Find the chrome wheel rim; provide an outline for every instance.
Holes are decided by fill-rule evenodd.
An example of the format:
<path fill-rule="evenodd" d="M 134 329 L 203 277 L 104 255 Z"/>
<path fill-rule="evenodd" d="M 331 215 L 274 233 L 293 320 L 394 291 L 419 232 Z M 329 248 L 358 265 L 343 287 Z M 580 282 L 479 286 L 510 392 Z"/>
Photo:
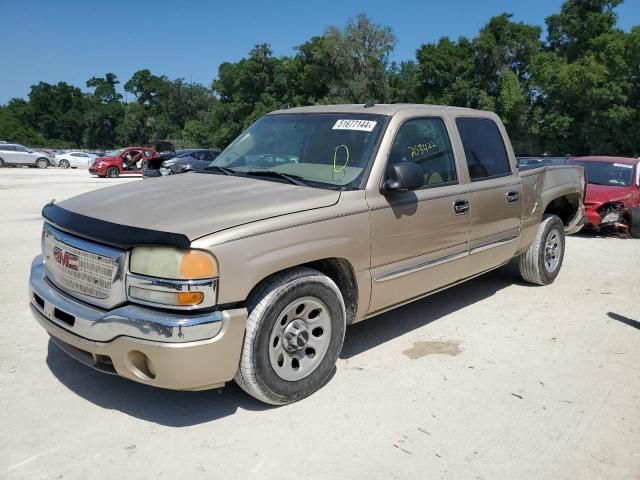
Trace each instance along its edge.
<path fill-rule="evenodd" d="M 47 167 L 47 162 L 44 160 L 38 160 L 37 163 L 37 167 L 42 169 Z"/>
<path fill-rule="evenodd" d="M 549 273 L 553 273 L 557 268 L 560 261 L 562 250 L 561 233 L 556 229 L 554 229 L 549 232 L 545 243 L 544 260 L 545 269 Z"/>
<path fill-rule="evenodd" d="M 269 358 L 271 366 L 278 377 L 287 381 L 295 381 L 303 379 L 312 373 L 319 365 L 326 354 L 330 343 L 331 335 L 331 321 L 327 306 L 319 299 L 315 297 L 302 297 L 292 302 L 281 312 L 272 329 L 269 344 Z"/>

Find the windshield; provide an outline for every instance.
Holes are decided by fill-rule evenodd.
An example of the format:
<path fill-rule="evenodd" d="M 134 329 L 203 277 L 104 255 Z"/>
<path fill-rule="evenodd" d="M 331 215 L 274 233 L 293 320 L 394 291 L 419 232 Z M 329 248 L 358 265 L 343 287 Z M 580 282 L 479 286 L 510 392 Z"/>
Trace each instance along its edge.
<path fill-rule="evenodd" d="M 104 156 L 111 157 L 115 157 L 119 155 L 124 149 L 122 148 L 110 152 L 106 155 Z"/>
<path fill-rule="evenodd" d="M 339 187 L 356 186 L 362 178 L 371 160 L 385 121 L 385 116 L 366 114 L 346 114 L 288 114 L 268 115 L 259 120 L 237 138 L 211 163 L 209 167 L 224 167 L 240 174 L 244 172 L 273 172 L 298 178 L 309 185 L 318 184 Z M 272 174 L 267 178 L 278 178 Z"/>
<path fill-rule="evenodd" d="M 633 165 L 617 163 L 586 161 L 584 162 L 576 161 L 585 168 L 587 179 L 589 184 L 612 186 L 628 186 L 632 184 L 633 180 Z"/>

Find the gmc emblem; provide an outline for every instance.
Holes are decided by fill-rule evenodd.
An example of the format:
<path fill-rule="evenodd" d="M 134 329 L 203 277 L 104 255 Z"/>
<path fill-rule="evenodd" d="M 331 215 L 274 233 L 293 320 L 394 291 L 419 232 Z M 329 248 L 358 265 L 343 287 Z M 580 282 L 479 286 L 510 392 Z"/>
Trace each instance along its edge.
<path fill-rule="evenodd" d="M 78 271 L 78 266 L 77 262 L 78 260 L 78 256 L 74 254 L 64 251 L 56 246 L 53 251 L 54 260 L 61 265 L 71 270 Z"/>

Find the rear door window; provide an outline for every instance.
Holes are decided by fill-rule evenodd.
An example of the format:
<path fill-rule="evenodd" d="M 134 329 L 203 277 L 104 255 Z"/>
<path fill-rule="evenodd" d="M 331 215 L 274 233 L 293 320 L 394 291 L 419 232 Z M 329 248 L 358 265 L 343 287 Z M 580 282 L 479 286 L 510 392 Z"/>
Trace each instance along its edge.
<path fill-rule="evenodd" d="M 479 181 L 508 175 L 512 173 L 502 136 L 495 122 L 487 118 L 457 118 L 456 123 L 462 140 L 471 181 Z"/>

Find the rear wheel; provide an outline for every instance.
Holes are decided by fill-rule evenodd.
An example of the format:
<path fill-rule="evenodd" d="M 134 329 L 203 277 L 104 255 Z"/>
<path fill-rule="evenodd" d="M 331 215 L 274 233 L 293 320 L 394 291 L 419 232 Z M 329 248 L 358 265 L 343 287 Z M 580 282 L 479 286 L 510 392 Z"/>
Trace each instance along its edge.
<path fill-rule="evenodd" d="M 36 162 L 36 167 L 40 169 L 45 169 L 49 166 L 49 162 L 47 159 L 43 158 L 39 158 Z"/>
<path fill-rule="evenodd" d="M 66 160 L 62 159 L 64 160 L 60 160 L 59 165 L 60 168 L 64 168 L 65 169 L 70 168 L 70 162 L 67 160 Z"/>
<path fill-rule="evenodd" d="M 343 298 L 337 286 L 330 278 L 315 270 L 307 268 L 301 268 L 273 277 L 250 299 L 248 306 L 250 314 L 247 323 L 240 364 L 235 380 L 242 389 L 259 400 L 274 405 L 287 404 L 309 396 L 323 385 L 334 368 L 343 343 L 346 325 L 346 314 Z"/>
<path fill-rule="evenodd" d="M 629 231 L 632 238 L 639 239 L 640 237 L 640 207 L 632 207 L 629 212 Z"/>
<path fill-rule="evenodd" d="M 106 176 L 110 178 L 115 178 L 119 176 L 119 169 L 116 167 L 109 167 L 106 172 Z"/>
<path fill-rule="evenodd" d="M 528 282 L 539 285 L 547 285 L 553 283 L 561 268 L 564 256 L 565 244 L 564 225 L 558 216 L 552 215 L 545 215 L 539 227 L 533 242 L 527 251 L 519 257 L 519 270 L 523 279 Z"/>

